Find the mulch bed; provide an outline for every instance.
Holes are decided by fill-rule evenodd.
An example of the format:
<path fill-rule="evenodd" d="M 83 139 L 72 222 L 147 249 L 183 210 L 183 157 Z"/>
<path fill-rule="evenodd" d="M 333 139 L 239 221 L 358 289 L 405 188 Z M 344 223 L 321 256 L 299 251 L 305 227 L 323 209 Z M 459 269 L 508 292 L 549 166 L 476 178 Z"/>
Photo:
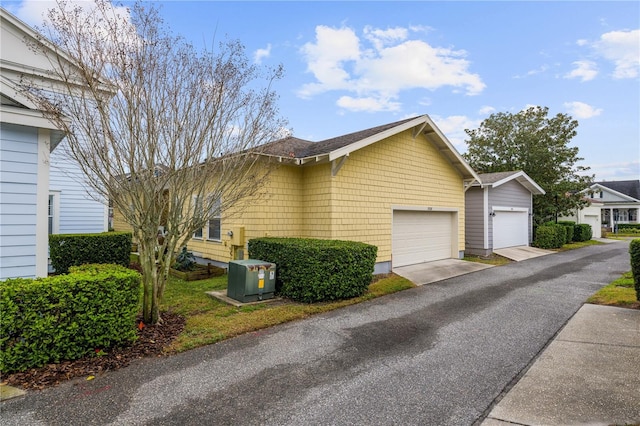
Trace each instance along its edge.
<path fill-rule="evenodd" d="M 3 383 L 16 387 L 33 390 L 38 390 L 57 385 L 72 378 L 95 376 L 127 366 L 133 360 L 147 357 L 164 356 L 163 348 L 169 345 L 184 329 L 185 320 L 182 316 L 168 312 L 161 313 L 162 323 L 155 325 L 147 325 L 138 330 L 138 338 L 132 346 L 116 348 L 104 351 L 103 355 L 92 356 L 73 361 L 67 361 L 8 375 L 2 378 Z M 140 324 L 141 316 L 136 323 Z"/>

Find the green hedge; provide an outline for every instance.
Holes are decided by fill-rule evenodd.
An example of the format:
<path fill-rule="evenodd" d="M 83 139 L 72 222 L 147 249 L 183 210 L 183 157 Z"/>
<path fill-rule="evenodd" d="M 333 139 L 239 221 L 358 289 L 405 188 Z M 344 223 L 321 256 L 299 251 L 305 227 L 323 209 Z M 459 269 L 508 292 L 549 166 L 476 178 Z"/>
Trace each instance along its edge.
<path fill-rule="evenodd" d="M 574 232 L 573 241 L 577 242 L 581 242 L 588 241 L 592 239 L 592 229 L 591 225 L 587 224 L 578 224 L 574 226 Z"/>
<path fill-rule="evenodd" d="M 568 244 L 574 241 L 574 234 L 575 224 L 573 223 L 563 223 L 559 222 L 558 224 L 564 227 L 566 232 L 564 244 Z"/>
<path fill-rule="evenodd" d="M 536 247 L 544 249 L 548 249 L 561 248 L 566 242 L 567 227 L 559 224 L 552 223 L 548 224 L 542 225 L 536 228 L 535 236 L 533 244 Z"/>
<path fill-rule="evenodd" d="M 68 272 L 70 267 L 91 263 L 114 264 L 128 266 L 132 240 L 132 234 L 128 232 L 107 232 L 96 234 L 53 234 L 49 236 L 50 257 L 52 266 L 57 273 L 63 274 Z"/>
<path fill-rule="evenodd" d="M 73 269 L 70 274 L 38 279 L 17 278 L 0 282 L 0 372 L 5 373 L 20 371 L 66 360 L 78 359 L 95 353 L 95 351 L 133 342 L 137 337 L 135 320 L 140 306 L 141 288 L 140 275 L 134 271 L 117 265 L 87 265 Z"/>
<path fill-rule="evenodd" d="M 636 299 L 640 302 L 640 239 L 633 239 L 630 243 L 629 251 L 630 255 L 630 260 L 636 294 Z"/>
<path fill-rule="evenodd" d="M 640 224 L 618 224 L 618 230 L 625 229 L 631 229 L 640 230 Z"/>
<path fill-rule="evenodd" d="M 259 238 L 248 241 L 248 252 L 250 258 L 276 263 L 276 291 L 283 296 L 298 301 L 308 303 L 357 297 L 365 293 L 372 279 L 378 247 L 358 242 L 333 240 L 283 238 Z"/>

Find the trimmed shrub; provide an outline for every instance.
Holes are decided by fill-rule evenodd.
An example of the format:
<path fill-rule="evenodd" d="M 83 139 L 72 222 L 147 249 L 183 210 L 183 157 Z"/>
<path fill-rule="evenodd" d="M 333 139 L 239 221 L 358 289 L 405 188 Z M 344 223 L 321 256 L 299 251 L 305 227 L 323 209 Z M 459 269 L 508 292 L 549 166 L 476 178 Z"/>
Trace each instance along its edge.
<path fill-rule="evenodd" d="M 137 337 L 135 320 L 139 309 L 141 293 L 140 275 L 134 271 L 117 265 L 87 265 L 73 269 L 70 274 L 38 279 L 10 279 L 0 282 L 0 372 L 7 373 L 40 367 L 49 363 L 78 359 L 95 353 L 100 350 L 133 342 Z"/>
<path fill-rule="evenodd" d="M 640 230 L 640 224 L 618 224 L 618 228 L 619 230 L 624 229 L 633 229 Z"/>
<path fill-rule="evenodd" d="M 96 234 L 53 234 L 49 236 L 50 257 L 52 266 L 58 274 L 66 274 L 71 266 L 94 263 L 113 264 L 128 266 L 130 262 L 130 255 L 132 234 L 128 232 L 108 232 Z"/>
<path fill-rule="evenodd" d="M 249 258 L 276 263 L 276 292 L 285 297 L 298 301 L 309 303 L 350 298 L 359 296 L 365 293 L 372 279 L 377 252 L 376 246 L 350 241 L 309 239 L 289 238 L 259 238 L 248 241 Z"/>
<path fill-rule="evenodd" d="M 566 234 L 564 244 L 568 244 L 574 241 L 574 229 L 575 225 L 573 224 L 569 224 L 559 223 L 559 225 L 564 227 Z"/>
<path fill-rule="evenodd" d="M 617 228 L 617 232 L 619 233 L 628 234 L 640 234 L 640 224 L 619 224 Z"/>
<path fill-rule="evenodd" d="M 536 247 L 544 249 L 549 249 L 560 248 L 566 243 L 566 227 L 562 225 L 551 223 L 552 224 L 547 224 L 537 227 L 533 244 Z"/>
<path fill-rule="evenodd" d="M 632 273 L 634 281 L 634 285 L 636 293 L 636 299 L 640 302 L 640 239 L 635 239 L 630 242 L 629 252 L 630 254 L 630 260 Z"/>
<path fill-rule="evenodd" d="M 573 240 L 577 242 L 581 242 L 588 241 L 592 239 L 592 229 L 591 225 L 587 224 L 578 224 L 574 226 L 574 233 Z"/>

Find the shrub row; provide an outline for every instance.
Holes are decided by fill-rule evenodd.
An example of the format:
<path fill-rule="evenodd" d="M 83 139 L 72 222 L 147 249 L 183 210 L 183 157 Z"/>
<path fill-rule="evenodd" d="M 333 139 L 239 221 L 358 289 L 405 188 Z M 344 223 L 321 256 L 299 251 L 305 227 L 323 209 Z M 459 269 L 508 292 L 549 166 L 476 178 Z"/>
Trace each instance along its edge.
<path fill-rule="evenodd" d="M 285 297 L 307 303 L 350 298 L 359 296 L 365 293 L 372 279 L 377 252 L 376 246 L 350 241 L 309 239 L 285 238 L 259 238 L 248 241 L 248 252 L 250 258 L 276 263 L 276 292 Z"/>
<path fill-rule="evenodd" d="M 53 234 L 49 236 L 50 257 L 52 266 L 57 273 L 66 274 L 71 266 L 94 263 L 113 264 L 128 266 L 130 261 L 130 254 L 132 242 L 132 234 L 127 232 L 108 232 L 96 234 Z"/>
<path fill-rule="evenodd" d="M 78 359 L 104 349 L 134 341 L 137 337 L 135 320 L 139 308 L 141 292 L 140 275 L 134 271 L 117 265 L 85 265 L 73 268 L 70 274 L 38 279 L 15 278 L 0 282 L 0 372 L 5 373 L 20 371 L 66 360 Z"/>
<path fill-rule="evenodd" d="M 636 299 L 640 302 L 640 239 L 633 239 L 630 243 L 630 248 L 629 248 L 631 268 L 634 281 L 634 285 L 636 293 Z"/>
<path fill-rule="evenodd" d="M 619 224 L 617 228 L 617 232 L 619 233 L 634 234 L 640 234 L 640 224 Z"/>
<path fill-rule="evenodd" d="M 590 224 L 577 224 L 571 221 L 559 221 L 558 223 L 550 222 L 536 228 L 533 245 L 537 247 L 546 249 L 559 248 L 566 244 L 573 242 L 580 242 L 589 241 L 592 237 L 592 230 Z"/>

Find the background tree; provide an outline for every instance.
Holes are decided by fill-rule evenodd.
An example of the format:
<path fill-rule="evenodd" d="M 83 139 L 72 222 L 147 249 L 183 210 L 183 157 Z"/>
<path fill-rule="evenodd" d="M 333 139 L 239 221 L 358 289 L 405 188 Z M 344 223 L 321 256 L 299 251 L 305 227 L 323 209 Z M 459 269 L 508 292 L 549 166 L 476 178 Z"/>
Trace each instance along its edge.
<path fill-rule="evenodd" d="M 593 180 L 593 176 L 580 174 L 590 169 L 576 164 L 584 158 L 578 157 L 578 148 L 569 146 L 570 141 L 577 133 L 578 122 L 565 114 L 559 114 L 549 119 L 547 107 L 531 107 L 515 114 L 507 113 L 495 113 L 483 121 L 478 129 L 472 130 L 466 129 L 468 150 L 463 156 L 478 173 L 486 173 L 521 170 L 525 172 L 546 191 L 546 195 L 536 195 L 533 199 L 535 223 L 540 223 L 555 219 L 556 215 L 568 214 L 571 209 L 584 206 L 586 203 L 578 192 L 588 187 Z"/>
<path fill-rule="evenodd" d="M 159 307 L 174 253 L 208 220 L 230 210 L 240 211 L 250 198 L 258 193 L 271 168 L 256 153 L 255 147 L 277 138 L 285 123 L 279 119 L 272 83 L 282 75 L 282 69 L 261 70 L 250 64 L 240 43 L 234 40 L 221 43 L 218 50 L 206 49 L 199 51 L 179 37 L 171 35 L 153 5 L 140 1 L 128 9 L 116 8 L 108 1 L 98 0 L 83 8 L 60 2 L 49 13 L 43 32 L 66 61 L 61 61 L 45 47 L 52 45 L 44 38 L 33 48 L 50 58 L 57 77 L 65 82 L 63 91 L 30 91 L 28 82 L 24 82 L 24 90 L 52 122 L 67 133 L 65 148 L 85 174 L 90 188 L 120 211 L 133 230 L 140 254 L 144 291 L 143 313 L 145 323 L 156 323 L 159 319 Z M 158 229 L 165 226 L 164 238 L 158 238 Z"/>

